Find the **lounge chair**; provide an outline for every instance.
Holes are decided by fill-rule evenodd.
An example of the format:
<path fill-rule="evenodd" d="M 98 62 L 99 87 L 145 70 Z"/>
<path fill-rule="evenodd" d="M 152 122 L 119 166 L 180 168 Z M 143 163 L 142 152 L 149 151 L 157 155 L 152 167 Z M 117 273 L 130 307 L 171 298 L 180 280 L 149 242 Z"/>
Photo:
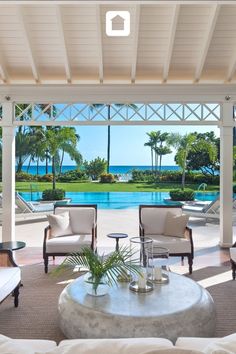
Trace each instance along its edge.
<path fill-rule="evenodd" d="M 16 191 L 15 199 L 15 203 L 17 207 L 16 210 L 16 214 L 39 213 L 43 214 L 52 213 L 54 209 L 54 203 L 46 203 L 32 202 L 28 202 L 17 192 Z"/>
<path fill-rule="evenodd" d="M 196 205 L 185 205 L 182 207 L 183 213 L 193 217 L 199 218 L 212 219 L 219 219 L 220 215 L 219 210 L 220 212 L 220 200 L 218 196 L 217 198 L 210 203 L 204 206 L 195 204 Z"/>

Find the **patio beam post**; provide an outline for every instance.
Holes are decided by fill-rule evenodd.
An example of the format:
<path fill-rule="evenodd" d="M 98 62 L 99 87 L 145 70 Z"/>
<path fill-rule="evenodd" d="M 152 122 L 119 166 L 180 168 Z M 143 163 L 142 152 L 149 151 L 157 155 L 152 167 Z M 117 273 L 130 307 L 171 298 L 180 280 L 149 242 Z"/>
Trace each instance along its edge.
<path fill-rule="evenodd" d="M 232 225 L 233 219 L 233 200 L 232 196 L 233 178 L 233 103 L 229 102 L 224 102 L 222 110 L 222 123 L 220 127 L 220 246 L 224 248 L 231 247 L 233 240 L 233 229 Z"/>
<path fill-rule="evenodd" d="M 2 206 L 3 210 L 2 229 L 2 240 L 3 242 L 15 240 L 15 129 L 13 125 L 13 103 L 8 101 L 3 103 L 2 104 L 2 167 Z"/>

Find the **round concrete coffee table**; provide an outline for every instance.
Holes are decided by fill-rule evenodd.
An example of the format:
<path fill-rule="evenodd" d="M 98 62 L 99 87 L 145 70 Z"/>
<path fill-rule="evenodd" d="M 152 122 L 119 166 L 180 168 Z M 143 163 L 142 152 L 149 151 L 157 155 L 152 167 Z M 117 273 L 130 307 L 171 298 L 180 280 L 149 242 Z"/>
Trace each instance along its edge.
<path fill-rule="evenodd" d="M 214 303 L 209 293 L 195 282 L 188 278 L 171 272 L 169 275 L 170 280 L 168 284 L 162 285 L 155 285 L 152 292 L 143 294 L 130 291 L 128 283 L 121 283 L 116 287 L 111 287 L 108 294 L 100 297 L 94 297 L 87 294 L 84 285 L 82 276 L 66 287 L 61 294 L 59 300 L 59 307 L 60 327 L 67 338 L 116 338 L 139 337 L 160 337 L 167 338 L 174 342 L 179 336 L 206 337 L 210 337 L 214 336 L 216 317 Z"/>

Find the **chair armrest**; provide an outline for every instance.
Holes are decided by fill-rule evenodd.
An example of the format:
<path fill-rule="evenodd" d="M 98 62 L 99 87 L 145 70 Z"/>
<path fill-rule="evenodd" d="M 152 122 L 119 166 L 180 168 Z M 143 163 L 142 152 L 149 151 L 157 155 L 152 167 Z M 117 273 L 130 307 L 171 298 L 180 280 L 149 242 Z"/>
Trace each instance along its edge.
<path fill-rule="evenodd" d="M 143 225 L 140 221 L 139 226 L 139 236 L 144 236 L 145 234 Z"/>
<path fill-rule="evenodd" d="M 191 228 L 187 226 L 185 232 L 185 238 L 189 240 L 191 244 L 191 249 L 192 257 L 194 257 L 194 250 L 193 241 L 192 234 L 192 230 Z"/>
<path fill-rule="evenodd" d="M 3 267 L 18 267 L 18 266 L 15 262 L 13 256 L 13 254 L 11 250 L 0 250 L 0 266 Z"/>

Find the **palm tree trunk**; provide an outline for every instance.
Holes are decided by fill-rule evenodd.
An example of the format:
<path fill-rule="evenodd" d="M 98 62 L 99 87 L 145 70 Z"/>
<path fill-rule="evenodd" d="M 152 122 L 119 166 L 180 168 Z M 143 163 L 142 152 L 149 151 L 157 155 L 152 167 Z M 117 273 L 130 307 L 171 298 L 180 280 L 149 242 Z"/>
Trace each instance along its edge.
<path fill-rule="evenodd" d="M 64 157 L 64 152 L 65 154 L 64 148 L 62 151 L 62 155 L 60 163 L 60 169 L 59 167 L 60 175 L 62 173 L 62 169 Z"/>
<path fill-rule="evenodd" d="M 45 160 L 45 174 L 48 174 L 48 151 L 46 151 Z"/>
<path fill-rule="evenodd" d="M 31 165 L 32 157 L 30 157 L 29 162 L 27 168 L 27 173 L 29 173 L 30 165 Z"/>
<path fill-rule="evenodd" d="M 162 161 L 162 155 L 160 155 L 160 159 L 159 170 L 161 173 Z"/>
<path fill-rule="evenodd" d="M 39 175 L 39 158 L 37 158 L 37 165 L 36 174 Z"/>
<path fill-rule="evenodd" d="M 23 157 L 19 156 L 17 166 L 16 173 L 18 173 L 22 172 L 23 163 L 22 158 Z"/>
<path fill-rule="evenodd" d="M 185 173 L 186 175 L 185 169 L 183 169 L 182 174 L 182 190 L 184 190 L 185 186 Z"/>
<path fill-rule="evenodd" d="M 110 141 L 111 135 L 110 130 L 110 126 L 109 122 L 111 118 L 110 113 L 110 111 L 111 107 L 109 103 L 108 108 L 108 127 L 107 144 L 107 173 L 109 173 L 110 169 Z"/>
<path fill-rule="evenodd" d="M 153 170 L 153 149 L 151 147 L 151 160 L 152 172 Z"/>
<path fill-rule="evenodd" d="M 56 181 L 55 166 L 55 158 L 53 155 L 52 160 L 52 167 L 53 181 L 53 189 L 56 189 Z"/>

